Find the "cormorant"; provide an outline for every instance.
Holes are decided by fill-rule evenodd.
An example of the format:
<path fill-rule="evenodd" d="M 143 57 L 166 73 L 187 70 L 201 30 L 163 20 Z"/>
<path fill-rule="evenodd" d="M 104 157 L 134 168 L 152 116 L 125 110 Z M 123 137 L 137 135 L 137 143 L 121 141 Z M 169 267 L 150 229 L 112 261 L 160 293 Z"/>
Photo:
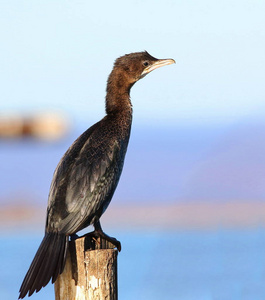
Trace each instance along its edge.
<path fill-rule="evenodd" d="M 121 251 L 120 242 L 104 233 L 101 228 L 99 219 L 108 206 L 116 188 L 121 174 L 130 134 L 132 118 L 132 105 L 130 99 L 130 90 L 134 83 L 152 71 L 160 67 L 174 63 L 174 59 L 156 59 L 146 51 L 124 55 L 116 60 L 112 71 L 108 78 L 106 92 L 106 116 L 87 130 L 74 142 L 63 156 L 55 170 L 50 189 L 47 212 L 45 235 L 42 241 L 20 288 L 19 298 L 24 298 L 27 294 L 31 296 L 35 291 L 37 292 L 51 280 L 53 284 L 64 268 L 69 239 L 72 235 L 91 224 L 95 227 L 94 234 L 111 241 Z"/>

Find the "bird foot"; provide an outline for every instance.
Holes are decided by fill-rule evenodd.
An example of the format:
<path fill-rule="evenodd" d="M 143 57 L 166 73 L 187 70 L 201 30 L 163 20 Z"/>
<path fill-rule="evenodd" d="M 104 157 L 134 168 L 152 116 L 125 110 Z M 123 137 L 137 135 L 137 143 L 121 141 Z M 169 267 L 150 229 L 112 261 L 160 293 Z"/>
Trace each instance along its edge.
<path fill-rule="evenodd" d="M 121 245 L 120 241 L 119 241 L 115 238 L 114 237 L 110 237 L 110 236 L 106 234 L 102 231 L 95 230 L 95 234 L 99 236 L 97 237 L 99 237 L 108 241 L 113 244 L 117 248 L 120 253 L 121 250 Z"/>
<path fill-rule="evenodd" d="M 71 235 L 70 236 L 70 240 L 73 241 L 74 241 L 80 237 L 75 233 Z"/>
<path fill-rule="evenodd" d="M 121 249 L 121 244 L 116 238 L 112 237 L 109 236 L 102 231 L 97 229 L 93 230 L 95 231 L 86 234 L 82 237 L 88 236 L 94 238 L 97 242 L 97 238 L 108 241 L 112 244 L 117 248 L 120 253 Z"/>

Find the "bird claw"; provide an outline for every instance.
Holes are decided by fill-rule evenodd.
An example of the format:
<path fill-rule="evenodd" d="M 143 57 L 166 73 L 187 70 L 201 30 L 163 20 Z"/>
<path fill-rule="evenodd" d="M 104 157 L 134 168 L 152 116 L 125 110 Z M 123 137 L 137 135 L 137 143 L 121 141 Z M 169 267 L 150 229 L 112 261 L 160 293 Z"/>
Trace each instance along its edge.
<path fill-rule="evenodd" d="M 71 235 L 70 236 L 70 240 L 73 241 L 74 241 L 80 237 L 75 233 Z"/>
<path fill-rule="evenodd" d="M 116 247 L 119 252 L 121 251 L 121 245 L 120 240 L 119 242 L 116 238 L 108 236 L 108 235 L 103 232 L 99 232 L 95 230 L 96 236 L 100 238 L 108 241 Z"/>
<path fill-rule="evenodd" d="M 115 246 L 120 253 L 121 249 L 121 243 L 116 238 L 112 237 L 109 236 L 102 231 L 98 230 L 95 230 L 91 232 L 84 235 L 83 237 L 86 236 L 88 236 L 95 240 L 96 243 L 101 244 L 97 239 L 98 238 L 105 240 L 109 242 Z"/>

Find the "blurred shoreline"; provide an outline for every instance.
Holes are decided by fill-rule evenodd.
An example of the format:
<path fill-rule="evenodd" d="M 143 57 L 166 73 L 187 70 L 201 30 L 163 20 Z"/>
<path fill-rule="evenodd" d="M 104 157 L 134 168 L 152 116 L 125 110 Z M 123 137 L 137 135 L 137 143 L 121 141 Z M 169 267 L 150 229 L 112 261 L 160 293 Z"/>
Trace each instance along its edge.
<path fill-rule="evenodd" d="M 30 137 L 46 141 L 55 141 L 60 139 L 65 136 L 69 132 L 70 124 L 68 117 L 67 118 L 65 114 L 52 111 L 41 112 L 37 112 L 33 114 L 26 114 L 11 112 L 13 113 L 0 113 L 0 139 L 19 139 L 27 137 Z"/>
<path fill-rule="evenodd" d="M 197 230 L 207 230 L 223 228 L 253 228 L 265 226 L 265 202 L 259 201 L 245 201 L 243 202 L 236 201 L 232 202 L 217 202 L 213 203 L 207 202 L 184 202 L 173 204 L 154 204 L 150 203 L 138 204 L 131 203 L 123 204 L 111 204 L 107 211 L 102 217 L 103 228 L 109 227 L 114 228 L 130 229 L 161 230 L 180 230 L 184 229 Z M 44 230 L 46 208 L 42 206 L 35 206 L 28 203 L 24 205 L 20 204 L 1 207 L 0 216 L 0 232 L 8 232 L 10 233 L 18 231 L 35 231 Z"/>

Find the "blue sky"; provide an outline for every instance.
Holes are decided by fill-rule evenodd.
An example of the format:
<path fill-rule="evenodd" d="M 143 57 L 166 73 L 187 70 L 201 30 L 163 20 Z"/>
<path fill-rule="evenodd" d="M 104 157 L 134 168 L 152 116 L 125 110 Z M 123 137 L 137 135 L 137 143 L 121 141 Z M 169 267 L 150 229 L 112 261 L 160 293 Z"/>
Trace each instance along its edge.
<path fill-rule="evenodd" d="M 106 79 L 111 70 L 115 58 L 126 53 L 144 50 L 159 58 L 174 58 L 178 64 L 161 68 L 146 77 L 134 86 L 131 94 L 134 107 L 134 116 L 136 124 L 188 123 L 237 122 L 241 120 L 264 117 L 265 105 L 264 97 L 265 53 L 265 2 L 256 0 L 208 1 L 177 1 L 173 0 L 157 1 L 146 0 L 142 1 L 27 1 L 15 0 L 0 2 L 0 36 L 1 40 L 0 57 L 1 70 L 0 75 L 1 93 L 0 112 L 20 111 L 31 112 L 37 110 L 64 110 L 78 120 L 89 120 L 89 125 L 104 115 L 104 103 Z"/>

